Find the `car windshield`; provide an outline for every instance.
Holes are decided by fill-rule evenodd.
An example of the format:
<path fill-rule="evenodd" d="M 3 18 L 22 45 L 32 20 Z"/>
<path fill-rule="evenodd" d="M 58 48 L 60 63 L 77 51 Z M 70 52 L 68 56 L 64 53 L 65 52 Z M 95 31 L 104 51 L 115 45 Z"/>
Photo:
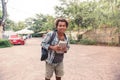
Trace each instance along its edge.
<path fill-rule="evenodd" d="M 18 35 L 11 35 L 10 38 L 18 38 Z"/>
<path fill-rule="evenodd" d="M 18 35 L 12 35 L 8 38 L 11 39 L 22 39 L 22 37 Z"/>

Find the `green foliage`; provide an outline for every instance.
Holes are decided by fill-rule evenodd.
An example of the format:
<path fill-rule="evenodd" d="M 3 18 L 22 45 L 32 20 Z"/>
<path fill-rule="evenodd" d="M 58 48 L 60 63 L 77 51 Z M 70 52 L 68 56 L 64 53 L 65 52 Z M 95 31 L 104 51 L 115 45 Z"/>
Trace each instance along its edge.
<path fill-rule="evenodd" d="M 81 39 L 79 43 L 81 44 L 88 45 L 93 45 L 97 44 L 96 41 L 94 41 L 86 39 Z"/>
<path fill-rule="evenodd" d="M 70 40 L 70 44 L 77 44 L 79 42 L 77 40 L 71 39 Z"/>
<path fill-rule="evenodd" d="M 32 34 L 32 37 L 42 37 L 43 35 L 43 33 L 36 33 Z"/>
<path fill-rule="evenodd" d="M 0 48 L 11 47 L 13 45 L 8 41 L 10 40 L 0 40 Z"/>
<path fill-rule="evenodd" d="M 75 40 L 71 38 L 70 39 L 70 44 L 77 44 L 90 45 L 96 45 L 98 43 L 96 41 L 85 39 Z M 81 36 L 80 35 L 80 37 L 81 37 Z"/>
<path fill-rule="evenodd" d="M 110 42 L 112 43 L 108 43 L 108 46 L 119 46 L 119 44 L 114 42 Z"/>
<path fill-rule="evenodd" d="M 42 31 L 52 30 L 54 27 L 54 18 L 51 16 L 48 15 L 44 18 L 46 18 L 46 23 L 45 21 L 42 27 Z"/>
<path fill-rule="evenodd" d="M 71 35 L 69 35 L 70 44 L 77 44 L 78 42 L 78 40 L 73 39 Z"/>
<path fill-rule="evenodd" d="M 17 31 L 25 28 L 26 26 L 27 25 L 23 22 L 25 21 L 21 21 L 17 23 L 16 23 L 13 21 L 9 19 L 7 19 L 5 25 L 6 23 L 5 28 L 5 30 L 10 30 Z"/>
<path fill-rule="evenodd" d="M 26 26 L 24 22 L 20 21 L 21 22 L 18 22 L 16 27 L 18 28 L 14 31 L 16 31 L 21 30 L 25 28 Z"/>
<path fill-rule="evenodd" d="M 77 39 L 79 42 L 82 38 L 82 35 L 77 35 Z"/>
<path fill-rule="evenodd" d="M 54 18 L 52 16 L 40 14 L 36 14 L 35 18 L 29 18 L 25 20 L 27 21 L 25 21 L 27 26 L 31 26 L 30 27 L 29 29 L 34 31 L 36 33 L 43 31 L 52 30 L 54 25 Z"/>
<path fill-rule="evenodd" d="M 120 26 L 120 22 L 119 24 L 120 18 L 120 0 L 92 0 L 88 1 L 90 0 L 85 1 L 73 0 L 59 0 L 61 1 L 61 5 L 60 6 L 56 6 L 55 8 L 57 16 L 58 17 L 62 16 L 68 18 L 74 22 L 76 23 L 75 25 L 74 23 L 74 27 L 70 27 L 73 29 L 75 28 L 76 24 L 77 24 L 78 28 L 79 30 L 79 27 L 84 28 L 88 28 L 92 26 L 92 28 L 95 28 L 99 26 L 99 25 L 103 25 L 104 24 L 113 26 L 117 27 Z M 69 25 L 72 26 L 73 26 L 73 25 Z"/>

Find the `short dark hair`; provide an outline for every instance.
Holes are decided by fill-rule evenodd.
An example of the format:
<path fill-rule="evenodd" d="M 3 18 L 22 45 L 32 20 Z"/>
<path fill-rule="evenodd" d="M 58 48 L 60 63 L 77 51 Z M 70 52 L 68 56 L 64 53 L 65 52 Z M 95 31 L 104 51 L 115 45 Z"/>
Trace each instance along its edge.
<path fill-rule="evenodd" d="M 66 27 L 68 27 L 68 21 L 66 19 L 62 18 L 58 18 L 55 23 L 55 27 L 57 28 L 59 22 L 65 22 L 66 23 Z"/>

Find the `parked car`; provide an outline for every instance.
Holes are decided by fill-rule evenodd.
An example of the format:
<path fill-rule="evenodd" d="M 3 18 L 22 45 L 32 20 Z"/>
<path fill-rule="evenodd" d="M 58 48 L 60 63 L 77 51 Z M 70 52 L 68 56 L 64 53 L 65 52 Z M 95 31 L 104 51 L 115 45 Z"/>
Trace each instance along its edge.
<path fill-rule="evenodd" d="M 25 43 L 25 41 L 21 36 L 17 35 L 10 35 L 9 38 L 8 38 L 11 43 L 11 44 L 15 45 L 16 44 L 24 45 Z"/>

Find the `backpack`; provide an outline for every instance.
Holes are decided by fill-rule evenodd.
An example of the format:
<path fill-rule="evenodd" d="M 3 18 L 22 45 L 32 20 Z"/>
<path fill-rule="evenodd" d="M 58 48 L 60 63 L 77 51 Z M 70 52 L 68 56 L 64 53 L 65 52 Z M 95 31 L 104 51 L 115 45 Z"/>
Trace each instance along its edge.
<path fill-rule="evenodd" d="M 43 61 L 47 59 L 48 55 L 48 50 L 42 47 L 41 48 L 41 56 L 40 60 Z M 49 41 L 47 42 L 51 45 L 52 42 L 56 35 L 56 31 L 54 31 Z"/>

